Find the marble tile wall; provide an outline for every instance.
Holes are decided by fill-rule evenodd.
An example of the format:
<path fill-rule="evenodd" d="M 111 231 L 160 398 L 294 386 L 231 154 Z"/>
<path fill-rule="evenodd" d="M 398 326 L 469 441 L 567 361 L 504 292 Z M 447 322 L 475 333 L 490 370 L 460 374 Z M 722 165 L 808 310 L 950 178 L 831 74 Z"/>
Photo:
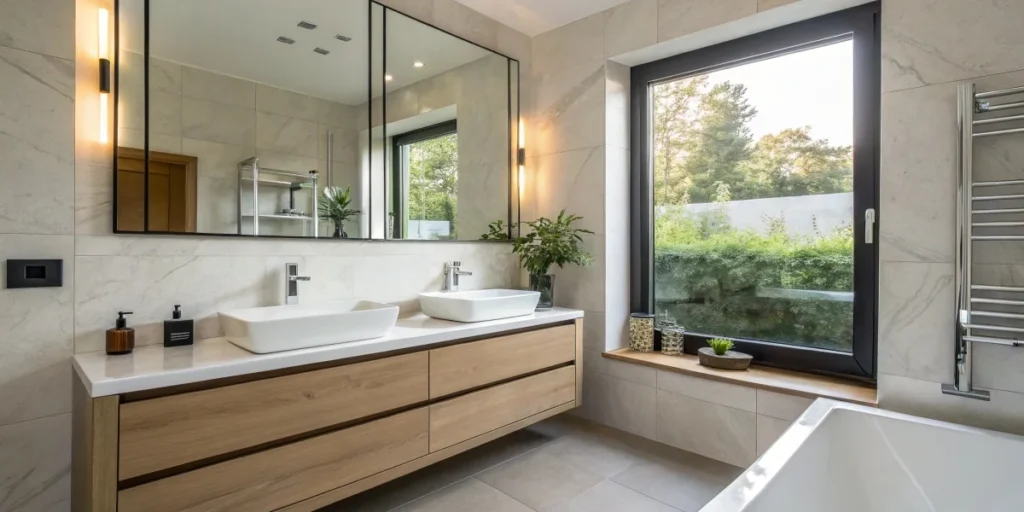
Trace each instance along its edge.
<path fill-rule="evenodd" d="M 940 394 L 940 383 L 952 382 L 953 367 L 954 248 L 956 177 L 956 85 L 973 81 L 980 91 L 1024 85 L 1024 62 L 1019 51 L 1024 41 L 1012 19 L 1024 15 L 1024 5 L 1016 2 L 990 1 L 965 3 L 952 0 L 905 0 L 883 3 L 881 201 L 880 209 L 881 251 L 879 350 L 879 401 L 882 408 L 1024 434 L 1024 381 L 1020 378 L 1024 352 L 1006 347 L 978 345 L 975 352 L 974 385 L 992 390 L 992 402 L 981 402 Z M 1020 179 L 1024 157 L 1021 142 L 1012 135 L 978 140 L 975 146 L 974 172 L 979 179 Z M 975 245 L 975 278 L 991 284 L 1021 284 L 1019 264 L 1024 251 L 1014 243 Z"/>
<path fill-rule="evenodd" d="M 321 188 L 326 185 L 328 130 L 334 133 L 333 186 L 351 187 L 354 207 L 366 211 L 370 205 L 362 193 L 359 139 L 361 108 L 342 104 L 151 57 L 150 143 L 153 150 L 199 157 L 197 177 L 197 230 L 206 233 L 237 233 L 237 162 L 253 156 L 259 157 L 262 166 L 296 172 L 320 171 L 322 179 Z M 120 66 L 119 146 L 140 148 L 144 146 L 144 104 L 145 100 L 143 55 L 122 51 Z M 261 213 L 274 213 L 288 204 L 287 192 L 266 187 L 260 194 Z M 293 225 L 266 221 L 261 224 L 261 234 L 299 235 Z M 310 210 L 309 196 L 303 193 L 295 200 L 299 209 Z M 362 237 L 358 223 L 353 222 L 345 228 L 350 237 Z M 92 227 L 99 233 L 109 231 L 109 225 L 98 224 Z M 251 211 L 251 196 L 243 199 L 243 210 Z M 328 236 L 332 228 L 325 222 L 320 233 Z M 109 182 L 107 174 L 88 177 Z M 251 226 L 243 225 L 243 232 L 251 232 Z M 98 190 L 103 185 L 91 182 Z"/>
<path fill-rule="evenodd" d="M 219 334 L 213 315 L 218 301 L 238 307 L 279 303 L 283 263 L 297 261 L 313 279 L 302 288 L 303 300 L 323 300 L 356 296 L 407 304 L 421 291 L 440 288 L 441 261 L 461 258 L 475 275 L 463 281 L 466 287 L 508 287 L 518 278 L 518 265 L 507 247 L 484 244 L 441 244 L 299 241 L 272 242 L 201 237 L 148 237 L 111 235 L 111 146 L 99 137 L 100 104 L 97 92 L 97 7 L 113 10 L 113 0 L 40 0 L 0 2 L 0 156 L 0 256 L 0 261 L 12 258 L 61 258 L 64 262 L 64 287 L 0 291 L 0 512 L 56 512 L 70 510 L 70 402 L 71 356 L 75 351 L 102 349 L 103 334 L 117 309 L 132 308 L 141 313 L 132 320 L 142 344 L 161 341 L 157 329 L 175 300 L 187 305 L 202 337 Z M 167 101 L 176 106 L 175 95 L 195 101 L 222 107 L 222 116 L 209 116 L 210 121 L 231 122 L 234 103 L 244 103 L 246 120 L 257 111 L 280 116 L 287 107 L 296 126 L 333 126 L 338 108 L 309 108 L 308 101 L 285 94 L 261 94 L 254 86 L 250 94 L 220 95 L 216 84 L 184 80 L 185 70 L 157 62 L 150 78 Z M 195 130 L 202 132 L 202 123 L 186 123 L 183 111 L 180 128 L 171 116 L 158 115 L 164 133 L 153 134 L 152 147 L 178 152 L 189 146 L 234 163 L 237 155 L 216 152 L 222 146 L 255 147 L 260 129 L 243 130 L 239 140 L 184 139 Z M 496 34 L 497 44 L 510 54 L 529 57 L 529 38 L 493 21 L 462 15 L 445 21 L 457 35 Z M 304 158 L 314 162 L 326 161 L 324 149 L 301 143 L 313 133 L 309 130 L 284 129 L 301 150 L 292 155 L 266 148 L 267 158 Z M 141 140 L 129 129 L 122 133 L 122 143 Z M 408 5 L 429 5 L 432 18 L 434 1 L 416 0 Z"/>

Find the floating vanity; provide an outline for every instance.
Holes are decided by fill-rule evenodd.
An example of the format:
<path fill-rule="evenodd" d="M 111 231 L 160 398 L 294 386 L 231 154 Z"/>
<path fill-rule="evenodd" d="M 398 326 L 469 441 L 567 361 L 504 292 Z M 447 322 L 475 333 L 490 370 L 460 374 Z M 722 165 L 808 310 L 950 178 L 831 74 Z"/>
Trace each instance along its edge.
<path fill-rule="evenodd" d="M 315 510 L 578 406 L 581 402 L 582 311 L 556 309 L 521 317 L 467 324 L 439 320 L 420 315 L 402 318 L 386 337 L 263 355 L 250 353 L 222 339 L 205 340 L 191 347 L 146 346 L 125 357 L 88 352 L 74 357 L 73 510 L 134 512 Z"/>

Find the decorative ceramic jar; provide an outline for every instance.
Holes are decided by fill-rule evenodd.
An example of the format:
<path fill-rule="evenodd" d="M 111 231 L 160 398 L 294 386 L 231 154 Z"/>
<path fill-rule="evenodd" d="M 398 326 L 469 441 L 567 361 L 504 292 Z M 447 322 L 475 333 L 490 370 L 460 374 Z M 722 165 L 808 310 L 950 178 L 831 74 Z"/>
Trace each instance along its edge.
<path fill-rule="evenodd" d="M 653 352 L 654 348 L 654 322 L 655 318 L 653 314 L 639 313 L 632 313 L 630 320 L 630 349 L 639 352 Z"/>
<path fill-rule="evenodd" d="M 684 327 L 662 327 L 662 334 L 661 353 L 668 355 L 681 355 L 683 352 L 684 332 Z"/>

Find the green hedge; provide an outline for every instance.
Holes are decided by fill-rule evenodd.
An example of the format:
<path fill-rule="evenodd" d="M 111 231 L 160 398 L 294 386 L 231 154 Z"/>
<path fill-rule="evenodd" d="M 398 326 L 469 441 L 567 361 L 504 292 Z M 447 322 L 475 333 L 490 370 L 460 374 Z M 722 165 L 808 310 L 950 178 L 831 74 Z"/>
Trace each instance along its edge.
<path fill-rule="evenodd" d="M 822 238 L 793 239 L 782 235 L 765 236 L 749 232 L 725 232 L 708 235 L 699 239 L 659 241 L 655 253 L 655 299 L 659 319 L 683 325 L 689 331 L 733 337 L 744 337 L 846 350 L 852 347 L 853 303 L 818 300 L 770 298 L 756 296 L 758 288 L 773 288 L 851 292 L 853 280 L 853 240 L 845 232 Z"/>

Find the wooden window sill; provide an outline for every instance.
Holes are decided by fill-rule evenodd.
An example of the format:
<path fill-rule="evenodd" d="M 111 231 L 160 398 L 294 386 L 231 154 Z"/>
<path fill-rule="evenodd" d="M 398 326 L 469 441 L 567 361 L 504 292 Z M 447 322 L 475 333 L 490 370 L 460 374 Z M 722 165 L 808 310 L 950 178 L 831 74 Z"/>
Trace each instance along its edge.
<path fill-rule="evenodd" d="M 696 356 L 691 355 L 671 356 L 658 353 L 642 353 L 625 348 L 603 353 L 603 357 L 615 360 L 644 365 L 661 370 L 675 372 L 750 387 L 810 398 L 822 397 L 870 406 L 877 407 L 877 393 L 875 388 L 866 384 L 837 378 L 757 366 L 751 366 L 747 371 L 731 371 L 714 369 L 699 365 Z"/>

